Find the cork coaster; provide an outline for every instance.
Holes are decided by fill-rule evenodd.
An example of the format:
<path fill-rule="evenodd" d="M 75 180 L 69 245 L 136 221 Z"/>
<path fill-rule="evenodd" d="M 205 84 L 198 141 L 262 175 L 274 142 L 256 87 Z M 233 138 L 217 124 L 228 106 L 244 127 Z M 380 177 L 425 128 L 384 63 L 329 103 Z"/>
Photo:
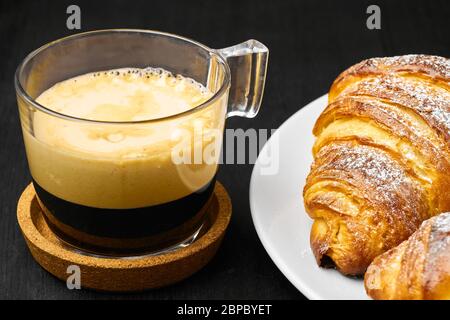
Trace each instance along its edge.
<path fill-rule="evenodd" d="M 214 191 L 212 201 L 202 233 L 194 242 L 183 248 L 157 255 L 138 256 L 126 258 L 99 257 L 86 254 L 70 248 L 63 244 L 54 234 L 47 225 L 37 199 L 32 183 L 24 190 L 18 202 L 17 213 L 18 222 L 27 244 L 34 259 L 46 270 L 58 278 L 64 281 L 70 276 L 67 272 L 69 266 L 74 265 L 79 266 L 81 273 L 81 287 L 104 291 L 138 291 L 170 285 L 188 277 L 203 267 L 212 259 L 220 244 L 230 221 L 232 209 L 230 198 L 224 187 L 217 181 Z"/>

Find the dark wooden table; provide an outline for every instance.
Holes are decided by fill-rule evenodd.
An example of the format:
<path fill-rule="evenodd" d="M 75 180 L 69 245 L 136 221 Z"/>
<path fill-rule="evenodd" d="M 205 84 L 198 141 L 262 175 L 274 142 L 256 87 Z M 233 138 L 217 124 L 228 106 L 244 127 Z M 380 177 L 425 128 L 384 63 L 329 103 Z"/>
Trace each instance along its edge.
<path fill-rule="evenodd" d="M 32 258 L 20 233 L 16 219 L 16 204 L 21 191 L 30 181 L 16 106 L 13 78 L 14 70 L 27 53 L 45 43 L 75 32 L 66 28 L 66 7 L 74 2 L 82 8 L 82 31 L 105 28 L 142 28 L 166 31 L 190 37 L 215 48 L 225 47 L 252 38 L 258 39 L 269 47 L 271 51 L 267 83 L 263 105 L 257 118 L 252 120 L 234 118 L 228 119 L 227 128 L 277 128 L 291 115 L 308 102 L 327 92 L 330 84 L 340 71 L 364 58 L 412 53 L 425 53 L 449 56 L 450 4 L 448 0 L 422 1 L 335 1 L 316 0 L 278 1 L 173 1 L 169 0 L 157 1 L 12 1 L 0 0 L 0 95 L 1 99 L 0 134 L 0 298 L 56 299 L 108 299 L 112 298 L 143 299 L 297 299 L 304 298 L 279 271 L 266 253 L 254 230 L 249 207 L 248 192 L 252 165 L 225 165 L 220 168 L 219 178 L 229 191 L 234 205 L 233 218 L 222 247 L 212 262 L 204 269 L 187 280 L 166 288 L 135 294 L 119 295 L 82 290 L 69 291 L 65 285 L 39 267 Z M 381 30 L 369 30 L 366 26 L 366 8 L 373 2 L 381 7 Z"/>

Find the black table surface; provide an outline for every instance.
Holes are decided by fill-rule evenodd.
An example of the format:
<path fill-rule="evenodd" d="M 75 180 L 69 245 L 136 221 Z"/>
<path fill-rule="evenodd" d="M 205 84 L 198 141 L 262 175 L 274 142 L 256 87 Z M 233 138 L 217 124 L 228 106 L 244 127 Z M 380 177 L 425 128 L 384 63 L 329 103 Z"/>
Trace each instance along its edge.
<path fill-rule="evenodd" d="M 119 294 L 101 293 L 88 290 L 67 290 L 67 286 L 36 265 L 27 248 L 16 221 L 16 207 L 19 196 L 30 180 L 16 105 L 13 77 L 15 69 L 27 53 L 47 42 L 77 32 L 66 29 L 66 6 L 75 3 L 81 7 L 82 31 L 109 28 L 141 28 L 165 31 L 193 38 L 213 48 L 222 48 L 253 38 L 259 40 L 268 46 L 271 52 L 264 100 L 258 117 L 254 119 L 230 118 L 227 122 L 227 128 L 276 128 L 305 104 L 327 92 L 332 81 L 341 71 L 364 58 L 415 53 L 435 54 L 448 57 L 450 52 L 449 31 L 450 4 L 448 0 L 422 1 L 342 1 L 308 0 L 286 1 L 226 1 L 174 1 L 170 0 L 156 1 L 12 1 L 0 0 L 0 95 L 1 99 L 0 136 L 0 298 L 15 299 L 283 299 L 304 299 L 303 295 L 285 278 L 268 256 L 257 235 L 252 222 L 249 204 L 249 187 L 252 165 L 222 165 L 218 178 L 229 191 L 233 204 L 233 217 L 222 246 L 210 264 L 187 280 L 165 288 L 134 294 Z M 366 8 L 374 3 L 381 7 L 381 30 L 369 30 L 366 26 Z"/>

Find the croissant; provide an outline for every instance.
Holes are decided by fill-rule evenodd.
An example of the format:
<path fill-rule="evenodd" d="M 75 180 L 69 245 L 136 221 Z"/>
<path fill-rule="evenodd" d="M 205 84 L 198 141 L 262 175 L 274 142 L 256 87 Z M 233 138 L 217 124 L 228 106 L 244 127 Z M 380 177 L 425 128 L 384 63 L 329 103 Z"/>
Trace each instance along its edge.
<path fill-rule="evenodd" d="M 450 211 L 450 119 L 450 60 L 444 57 L 420 55 L 408 55 L 396 57 L 368 59 L 344 71 L 333 83 L 329 93 L 329 104 L 316 121 L 313 131 L 316 139 L 313 149 L 314 161 L 303 191 L 305 208 L 309 216 L 314 220 L 310 237 L 312 250 L 319 265 L 335 267 L 346 275 L 362 275 L 375 257 L 398 245 L 416 231 L 424 220 L 442 212 Z"/>
<path fill-rule="evenodd" d="M 431 300 L 437 300 L 450 299 L 450 213 L 443 213 L 424 222 L 421 226 L 410 238 L 394 248 L 377 257 L 368 268 L 365 277 L 365 285 L 367 293 L 374 299 Z"/>

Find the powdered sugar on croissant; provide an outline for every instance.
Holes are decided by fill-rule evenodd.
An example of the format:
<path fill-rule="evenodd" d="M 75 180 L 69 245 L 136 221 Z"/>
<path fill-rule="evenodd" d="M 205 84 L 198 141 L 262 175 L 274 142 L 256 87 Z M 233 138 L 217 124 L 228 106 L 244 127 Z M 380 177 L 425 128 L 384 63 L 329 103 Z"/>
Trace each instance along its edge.
<path fill-rule="evenodd" d="M 311 233 L 311 246 L 319 265 L 329 265 L 337 267 L 343 274 L 362 275 L 374 258 L 401 243 L 417 230 L 423 221 L 442 212 L 450 211 L 450 118 L 450 60 L 442 57 L 421 55 L 409 55 L 400 57 L 368 59 L 344 71 L 334 82 L 329 92 L 329 104 L 315 124 L 314 133 L 317 138 L 313 149 L 314 161 L 304 189 L 305 209 L 314 221 Z"/>
<path fill-rule="evenodd" d="M 369 267 L 365 276 L 365 285 L 367 293 L 375 299 L 450 299 L 450 213 L 443 213 L 424 222 L 421 226 L 412 236 L 397 247 L 377 257 Z"/>

